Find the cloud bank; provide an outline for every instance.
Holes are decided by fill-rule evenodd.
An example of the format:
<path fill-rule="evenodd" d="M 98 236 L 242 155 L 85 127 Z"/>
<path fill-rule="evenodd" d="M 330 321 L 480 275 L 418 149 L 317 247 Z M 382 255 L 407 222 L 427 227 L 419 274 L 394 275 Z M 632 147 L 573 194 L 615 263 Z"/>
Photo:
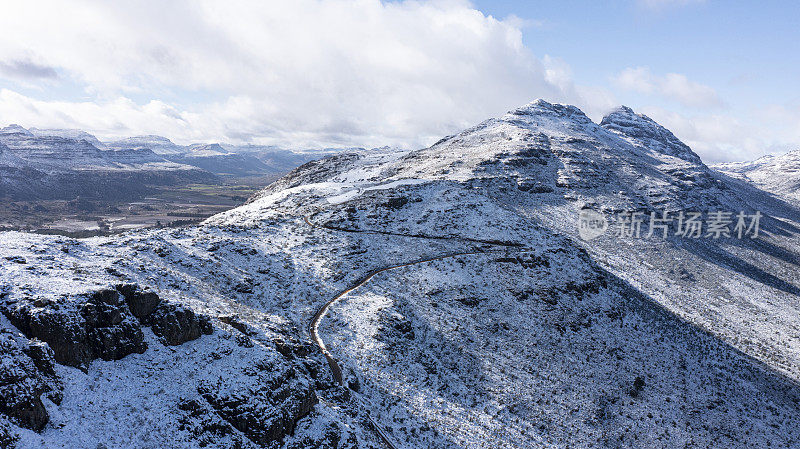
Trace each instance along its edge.
<path fill-rule="evenodd" d="M 396 144 L 418 146 L 539 97 L 578 104 L 591 110 L 606 99 L 589 89 L 574 87 L 563 64 L 535 57 L 522 43 L 521 23 L 518 19 L 500 20 L 486 16 L 464 1 L 382 3 L 376 0 L 338 1 L 317 0 L 212 2 L 214 1 L 141 1 L 120 3 L 36 1 L 7 6 L 0 22 L 5 37 L 0 42 L 0 73 L 27 77 L 68 78 L 89 98 L 85 101 L 53 101 L 8 87 L 0 92 L 0 117 L 37 126 L 81 127 L 104 136 L 158 132 L 180 140 L 228 140 L 315 146 Z"/>
<path fill-rule="evenodd" d="M 666 99 L 675 101 L 686 107 L 707 109 L 721 107 L 725 105 L 721 98 L 713 88 L 702 84 L 691 81 L 684 75 L 676 73 L 671 73 L 661 76 L 654 75 L 647 67 L 637 67 L 635 68 L 628 68 L 619 73 L 614 80 L 618 87 L 644 94 L 654 94 Z"/>
<path fill-rule="evenodd" d="M 0 126 L 14 122 L 29 127 L 81 128 L 105 138 L 144 134 L 161 134 L 181 143 L 222 141 L 273 144 L 295 148 L 396 145 L 408 148 L 420 147 L 537 98 L 575 104 L 596 120 L 618 103 L 614 94 L 634 100 L 630 105 L 668 126 L 708 161 L 741 159 L 792 148 L 787 142 L 800 142 L 800 109 L 794 103 L 736 115 L 716 90 L 678 73 L 656 74 L 646 67 L 630 67 L 596 82 L 609 88 L 576 85 L 568 62 L 545 54 L 535 56 L 523 43 L 522 28 L 537 22 L 513 17 L 500 20 L 478 11 L 467 1 L 451 0 L 383 2 L 379 0 L 299 0 L 287 1 L 143 0 L 121 2 L 33 0 L 5 5 L 0 23 Z M 653 10 L 697 3 L 691 0 L 637 0 L 640 6 Z"/>

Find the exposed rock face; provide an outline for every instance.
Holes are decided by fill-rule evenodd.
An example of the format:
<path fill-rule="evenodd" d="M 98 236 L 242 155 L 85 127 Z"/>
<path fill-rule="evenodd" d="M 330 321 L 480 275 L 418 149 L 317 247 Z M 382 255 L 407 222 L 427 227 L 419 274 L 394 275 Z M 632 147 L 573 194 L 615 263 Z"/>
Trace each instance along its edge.
<path fill-rule="evenodd" d="M 621 106 L 603 118 L 600 124 L 604 128 L 628 138 L 633 143 L 645 148 L 657 151 L 664 154 L 680 158 L 693 163 L 702 164 L 701 159 L 691 148 L 679 140 L 673 133 L 645 115 L 636 113 L 626 106 Z"/>
<path fill-rule="evenodd" d="M 268 445 L 281 440 L 293 432 L 299 420 L 309 414 L 318 401 L 312 381 L 304 376 L 299 376 L 295 368 L 284 361 L 273 359 L 256 363 L 252 369 L 245 369 L 235 384 L 230 384 L 228 380 L 221 377 L 211 381 L 203 381 L 198 388 L 198 392 L 219 415 L 254 442 L 261 445 Z"/>
<path fill-rule="evenodd" d="M 61 390 L 62 386 L 53 369 L 53 352 L 45 344 L 36 341 L 30 342 L 9 329 L 0 329 L 0 412 L 8 416 L 15 425 L 39 431 L 48 423 L 49 417 L 42 401 L 42 395 L 56 403 L 60 403 L 62 397 Z M 0 447 L 5 447 L 4 442 L 10 441 L 10 436 L 4 436 L 3 426 L 0 422 Z"/>
<path fill-rule="evenodd" d="M 14 438 L 11 424 L 40 432 L 50 420 L 43 401 L 43 396 L 57 404 L 61 403 L 63 385 L 55 370 L 55 362 L 85 370 L 93 359 L 117 360 L 134 353 L 144 353 L 147 348 L 141 324 L 152 325 L 155 334 L 167 345 L 177 345 L 212 332 L 210 320 L 186 307 L 161 300 L 156 293 L 132 283 L 65 298 L 55 300 L 40 298 L 9 298 L 7 290 L 3 292 L 0 310 L 9 319 L 0 330 L 0 447 L 9 447 Z M 8 325 L 13 324 L 22 334 Z M 9 419 L 3 427 L 5 416 Z"/>
<path fill-rule="evenodd" d="M 181 305 L 166 302 L 162 302 L 145 321 L 150 324 L 153 331 L 165 345 L 173 346 L 197 339 L 204 334 L 208 335 L 212 333 L 212 328 L 208 317 L 197 314 L 191 309 Z"/>
<path fill-rule="evenodd" d="M 117 360 L 133 353 L 143 353 L 147 348 L 140 325 L 130 314 L 121 297 L 117 291 L 109 289 L 100 291 L 92 295 L 89 302 L 83 306 L 81 312 L 86 321 L 90 347 L 94 355 L 105 360 Z"/>
<path fill-rule="evenodd" d="M 202 447 L 214 447 L 219 444 L 221 438 L 230 438 L 231 442 L 230 448 L 255 448 L 256 446 L 240 433 L 229 423 L 222 418 L 206 403 L 201 399 L 184 399 L 178 404 L 180 429 L 189 432 L 192 436 L 192 440 Z"/>
<path fill-rule="evenodd" d="M 48 343 L 52 349 L 57 362 L 65 365 L 86 369 L 89 363 L 96 358 L 107 360 L 116 360 L 133 353 L 143 353 L 147 348 L 140 325 L 133 317 L 117 292 L 111 289 L 105 289 L 87 295 L 85 302 L 77 301 L 43 302 L 26 299 L 0 304 L 0 311 L 21 331 L 29 338 L 36 338 Z"/>
<path fill-rule="evenodd" d="M 157 294 L 147 289 L 143 289 L 139 286 L 135 284 L 119 284 L 116 288 L 124 297 L 132 314 L 137 318 L 141 320 L 152 313 L 161 301 Z"/>
<path fill-rule="evenodd" d="M 120 284 L 116 288 L 123 296 L 131 312 L 143 324 L 150 327 L 165 345 L 173 346 L 197 339 L 203 334 L 209 335 L 213 332 L 213 328 L 208 317 L 201 314 L 197 314 L 191 309 L 185 306 L 161 300 L 156 293 L 146 288 L 142 288 L 136 284 Z"/>

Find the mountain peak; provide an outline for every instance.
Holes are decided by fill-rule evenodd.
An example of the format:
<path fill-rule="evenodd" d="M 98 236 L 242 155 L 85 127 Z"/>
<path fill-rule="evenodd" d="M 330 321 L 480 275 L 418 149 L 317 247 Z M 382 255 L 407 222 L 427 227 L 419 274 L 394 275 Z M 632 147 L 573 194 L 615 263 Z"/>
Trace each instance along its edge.
<path fill-rule="evenodd" d="M 535 125 L 540 126 L 546 123 L 554 123 L 558 122 L 562 124 L 571 123 L 580 125 L 580 126 L 593 124 L 592 120 L 583 113 L 578 107 L 567 104 L 555 103 L 551 103 L 540 98 L 514 110 L 509 111 L 503 118 L 505 120 L 517 120 L 523 118 Z"/>
<path fill-rule="evenodd" d="M 610 131 L 622 136 L 635 145 L 649 149 L 653 151 L 682 159 L 694 163 L 702 163 L 700 158 L 691 148 L 681 141 L 670 131 L 646 115 L 636 113 L 630 108 L 623 105 L 613 110 L 602 119 L 599 125 Z"/>
<path fill-rule="evenodd" d="M 577 119 L 582 122 L 591 122 L 584 112 L 577 107 L 572 105 L 557 103 L 551 103 L 543 99 L 538 99 L 523 106 L 508 112 L 510 114 L 520 116 L 547 116 L 559 118 L 564 118 Z"/>
<path fill-rule="evenodd" d="M 189 152 L 193 155 L 198 156 L 206 156 L 225 155 L 230 153 L 218 143 L 212 143 L 210 144 L 199 144 L 193 145 L 189 148 Z"/>
<path fill-rule="evenodd" d="M 11 134 L 19 134 L 32 137 L 34 136 L 26 129 L 16 124 L 11 124 L 8 126 L 0 129 L 0 134 L 8 135 Z"/>

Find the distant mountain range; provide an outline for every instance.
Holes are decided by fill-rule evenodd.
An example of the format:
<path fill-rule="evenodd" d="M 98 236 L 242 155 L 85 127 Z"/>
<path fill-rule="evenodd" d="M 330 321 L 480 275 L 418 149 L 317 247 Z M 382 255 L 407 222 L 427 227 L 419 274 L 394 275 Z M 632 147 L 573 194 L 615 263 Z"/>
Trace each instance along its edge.
<path fill-rule="evenodd" d="M 714 169 L 736 176 L 740 176 L 754 183 L 765 190 L 785 197 L 792 201 L 800 201 L 800 149 L 785 154 L 765 156 L 753 161 L 712 165 Z"/>
<path fill-rule="evenodd" d="M 275 176 L 311 160 L 331 153 L 297 152 L 262 146 L 224 146 L 217 144 L 178 145 L 166 138 L 158 136 L 140 136 L 109 142 L 102 142 L 94 136 L 81 130 L 67 129 L 26 129 L 16 124 L 0 129 L 0 197 L 18 200 L 28 199 L 70 199 L 79 197 L 114 200 L 131 198 L 145 194 L 150 186 L 176 185 L 190 183 L 220 183 L 226 178 Z"/>

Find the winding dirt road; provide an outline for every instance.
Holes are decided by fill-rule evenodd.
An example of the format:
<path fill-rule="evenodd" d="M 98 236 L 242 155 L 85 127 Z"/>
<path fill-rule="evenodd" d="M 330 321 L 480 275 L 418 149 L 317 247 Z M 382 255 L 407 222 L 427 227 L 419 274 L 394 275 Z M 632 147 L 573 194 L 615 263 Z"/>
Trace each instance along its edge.
<path fill-rule="evenodd" d="M 330 367 L 335 381 L 340 385 L 349 390 L 344 381 L 341 367 L 319 334 L 319 325 L 332 305 L 353 291 L 368 283 L 376 275 L 389 271 L 405 267 L 422 264 L 439 260 L 468 255 L 484 254 L 502 251 L 504 249 L 476 249 L 468 251 L 456 252 L 418 259 L 413 261 L 386 266 L 372 271 L 357 280 L 350 286 L 335 295 L 318 309 L 309 324 L 308 332 L 325 357 Z M 521 244 L 491 240 L 483 240 L 455 237 L 443 237 L 420 235 L 409 235 L 387 232 L 388 231 L 355 230 L 313 223 L 310 216 L 303 216 L 305 223 L 313 228 L 320 228 L 339 232 L 379 234 L 427 239 L 444 240 L 457 240 L 499 247 L 506 249 L 513 248 L 521 252 L 525 251 Z M 374 429 L 386 446 L 393 449 L 397 448 L 368 413 L 369 419 Z"/>

